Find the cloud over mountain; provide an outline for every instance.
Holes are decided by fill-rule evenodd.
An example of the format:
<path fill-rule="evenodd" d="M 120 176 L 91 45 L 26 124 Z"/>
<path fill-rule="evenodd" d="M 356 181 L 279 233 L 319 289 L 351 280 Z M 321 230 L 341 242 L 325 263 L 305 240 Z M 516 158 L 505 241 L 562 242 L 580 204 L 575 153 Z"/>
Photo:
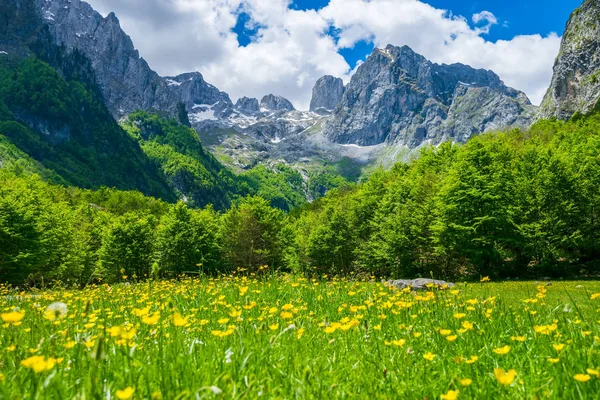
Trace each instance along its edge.
<path fill-rule="evenodd" d="M 371 41 L 379 48 L 388 44 L 407 45 L 435 62 L 444 63 L 459 62 L 495 71 L 508 85 L 525 91 L 534 103 L 539 103 L 551 79 L 553 62 L 560 45 L 560 39 L 556 34 L 517 36 L 509 41 L 488 42 L 486 35 L 498 21 L 493 14 L 484 10 L 471 16 L 458 16 L 416 0 L 332 0 L 321 10 L 292 10 L 289 0 L 89 0 L 94 7 L 104 14 L 114 11 L 145 59 L 163 76 L 196 70 L 201 71 L 208 81 L 231 94 L 233 99 L 243 96 L 259 97 L 271 92 L 289 98 L 298 109 L 308 109 L 313 83 L 325 74 L 348 78 L 356 66 L 348 64 L 339 53 L 340 48 L 351 48 L 360 41 Z M 247 32 L 234 31 L 242 14 L 247 19 L 244 24 Z M 246 47 L 239 44 L 238 34 L 248 35 Z"/>

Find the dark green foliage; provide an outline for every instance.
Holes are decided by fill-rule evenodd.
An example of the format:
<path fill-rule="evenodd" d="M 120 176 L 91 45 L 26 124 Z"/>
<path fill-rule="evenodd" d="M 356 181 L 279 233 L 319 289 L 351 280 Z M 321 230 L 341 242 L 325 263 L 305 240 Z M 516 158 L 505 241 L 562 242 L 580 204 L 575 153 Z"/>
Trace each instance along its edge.
<path fill-rule="evenodd" d="M 299 172 L 283 164 L 278 164 L 272 169 L 262 165 L 257 166 L 240 176 L 240 181 L 245 183 L 249 189 L 249 193 L 257 195 L 264 198 L 269 202 L 271 206 L 279 208 L 286 211 L 306 203 L 304 183 L 302 176 Z"/>
<path fill-rule="evenodd" d="M 150 276 L 153 259 L 155 219 L 146 217 L 134 212 L 115 218 L 105 231 L 102 238 L 102 246 L 99 252 L 98 268 L 94 277 L 111 282 L 118 281 L 120 276 L 128 277 L 135 279 L 145 279 Z"/>
<path fill-rule="evenodd" d="M 235 205 L 223 216 L 222 235 L 222 245 L 225 261 L 230 268 L 244 268 L 251 271 L 256 271 L 262 266 L 268 266 L 272 268 L 281 268 L 284 254 L 282 234 L 284 223 L 284 215 L 282 211 L 271 207 L 268 201 L 260 197 L 247 197 L 239 205 Z"/>
<path fill-rule="evenodd" d="M 240 194 L 245 195 L 243 188 L 240 188 L 237 177 L 216 160 L 214 156 L 205 150 L 201 144 L 196 132 L 192 129 L 173 120 L 167 120 L 155 115 L 140 111 L 130 115 L 123 125 L 126 131 L 134 138 L 138 140 L 146 155 L 158 165 L 167 179 L 172 189 L 176 192 L 178 196 L 187 198 L 188 204 L 194 207 L 203 207 L 209 204 L 213 205 L 218 209 L 224 209 L 228 208 L 232 200 Z"/>
<path fill-rule="evenodd" d="M 541 121 L 527 132 L 515 131 L 482 135 L 461 146 L 445 144 L 435 149 L 424 150 L 419 159 L 407 165 L 398 164 L 390 172 L 375 172 L 366 183 L 355 188 L 333 192 L 296 215 L 295 228 L 297 233 L 289 263 L 296 270 L 309 273 L 370 274 L 387 277 L 435 276 L 456 278 L 460 276 L 477 278 L 482 275 L 501 277 L 568 276 L 582 273 L 593 274 L 600 272 L 600 194 L 600 114 L 576 118 L 569 122 Z"/>
<path fill-rule="evenodd" d="M 147 194 L 170 200 L 175 199 L 158 169 L 144 154 L 135 140 L 129 137 L 117 124 L 96 95 L 85 89 L 83 85 L 75 81 L 66 81 L 50 66 L 32 57 L 22 61 L 15 71 L 0 71 L 0 101 L 7 107 L 0 107 L 0 114 L 5 121 L 0 121 L 0 133 L 10 139 L 14 145 L 60 177 L 67 183 L 81 187 L 94 188 L 109 186 L 124 189 L 137 189 Z"/>
<path fill-rule="evenodd" d="M 157 254 L 157 261 L 162 276 L 177 276 L 183 273 L 198 271 L 208 273 L 218 272 L 222 267 L 219 242 L 219 216 L 210 208 L 200 211 L 192 211 L 184 204 L 180 202 L 169 211 L 161 220 L 158 228 L 156 244 Z"/>

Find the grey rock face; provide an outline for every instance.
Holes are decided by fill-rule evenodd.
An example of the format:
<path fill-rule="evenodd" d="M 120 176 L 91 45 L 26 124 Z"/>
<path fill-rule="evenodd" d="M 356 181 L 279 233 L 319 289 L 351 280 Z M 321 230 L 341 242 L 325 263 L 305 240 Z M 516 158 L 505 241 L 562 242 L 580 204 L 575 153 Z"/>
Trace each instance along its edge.
<path fill-rule="evenodd" d="M 428 290 L 431 285 L 436 288 L 445 287 L 450 288 L 455 286 L 454 283 L 438 280 L 419 278 L 420 279 L 408 280 L 396 280 L 388 281 L 387 284 L 398 289 L 410 288 L 414 291 L 419 291 Z"/>
<path fill-rule="evenodd" d="M 118 118 L 138 109 L 164 111 L 172 115 L 176 114 L 178 100 L 176 95 L 162 78 L 152 70 L 134 47 L 130 37 L 123 32 L 116 16 L 112 12 L 105 19 L 87 3 L 79 0 L 35 0 L 55 42 L 69 49 L 77 48 L 90 59 L 107 106 L 113 115 Z"/>
<path fill-rule="evenodd" d="M 553 79 L 540 108 L 539 117 L 544 118 L 556 117 L 563 120 L 571 117 L 575 112 L 588 113 L 593 110 L 600 99 L 600 0 L 586 0 L 581 7 L 572 13 L 563 37 L 559 54 L 555 62 Z"/>
<path fill-rule="evenodd" d="M 243 113 L 251 115 L 260 113 L 260 106 L 258 100 L 255 98 L 242 97 L 237 101 L 235 105 L 235 109 Z"/>
<path fill-rule="evenodd" d="M 261 109 L 265 111 L 291 111 L 296 110 L 290 101 L 280 96 L 276 96 L 272 94 L 270 94 L 263 97 L 260 103 Z"/>
<path fill-rule="evenodd" d="M 332 112 L 341 101 L 345 91 L 344 85 L 342 79 L 327 75 L 319 79 L 314 86 L 312 93 L 312 98 L 310 106 L 310 111 L 325 114 Z"/>
<path fill-rule="evenodd" d="M 180 74 L 175 77 L 165 77 L 166 83 L 180 101 L 183 101 L 189 111 L 204 107 L 213 109 L 218 117 L 229 115 L 233 109 L 233 105 L 227 93 L 221 91 L 214 86 L 206 82 L 203 77 L 199 72 Z"/>
<path fill-rule="evenodd" d="M 535 109 L 523 93 L 505 86 L 498 76 L 491 71 L 474 69 L 461 64 L 445 65 L 434 64 L 405 46 L 400 48 L 390 45 L 383 50 L 377 49 L 358 70 L 347 86 L 341 102 L 324 126 L 324 134 L 334 142 L 361 145 L 373 145 L 386 142 L 415 147 L 426 141 L 436 144 L 445 140 L 464 141 L 473 135 L 492 129 L 515 126 L 524 127 L 530 125 Z"/>

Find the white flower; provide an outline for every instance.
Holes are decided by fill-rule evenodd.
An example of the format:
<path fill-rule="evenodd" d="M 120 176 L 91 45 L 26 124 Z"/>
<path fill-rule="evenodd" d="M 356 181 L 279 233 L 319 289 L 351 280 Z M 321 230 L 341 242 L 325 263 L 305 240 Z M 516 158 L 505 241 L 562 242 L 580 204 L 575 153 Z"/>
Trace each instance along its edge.
<path fill-rule="evenodd" d="M 47 306 L 45 313 L 46 318 L 52 321 L 64 318 L 68 312 L 68 308 L 66 304 L 61 302 L 56 302 Z"/>

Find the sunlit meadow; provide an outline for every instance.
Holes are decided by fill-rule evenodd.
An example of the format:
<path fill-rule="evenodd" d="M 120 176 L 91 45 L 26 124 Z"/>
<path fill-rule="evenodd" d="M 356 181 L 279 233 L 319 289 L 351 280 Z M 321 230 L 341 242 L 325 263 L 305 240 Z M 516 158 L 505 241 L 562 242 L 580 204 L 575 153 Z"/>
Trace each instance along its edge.
<path fill-rule="evenodd" d="M 453 288 L 433 288 L 425 292 L 400 291 L 380 283 L 339 280 L 310 280 L 288 276 L 261 278 L 233 277 L 96 286 L 81 290 L 65 290 L 20 293 L 1 286 L 0 373 L 0 398 L 104 399 L 291 398 L 369 398 L 450 399 L 597 398 L 600 391 L 600 330 L 600 282 L 539 283 L 527 282 L 460 284 Z"/>

